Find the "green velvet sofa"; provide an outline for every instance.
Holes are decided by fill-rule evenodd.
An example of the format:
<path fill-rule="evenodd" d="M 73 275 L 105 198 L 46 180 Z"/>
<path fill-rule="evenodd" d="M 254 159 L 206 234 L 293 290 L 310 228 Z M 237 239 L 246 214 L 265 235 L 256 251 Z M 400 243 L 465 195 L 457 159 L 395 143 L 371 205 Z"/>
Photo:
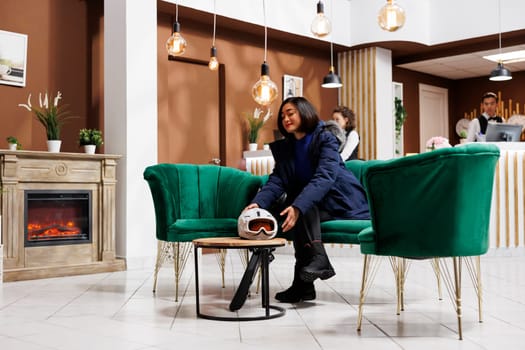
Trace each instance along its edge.
<path fill-rule="evenodd" d="M 232 237 L 237 236 L 237 219 L 243 208 L 248 205 L 262 184 L 262 178 L 237 169 L 212 165 L 176 164 L 157 164 L 146 168 L 143 175 L 149 186 L 152 195 L 156 220 L 156 237 L 158 241 L 158 247 L 153 289 L 155 293 L 158 272 L 164 261 L 169 258 L 173 258 L 174 262 L 176 293 L 177 301 L 179 282 L 187 259 L 192 249 L 191 243 L 194 239 L 209 237 Z"/>
<path fill-rule="evenodd" d="M 451 148 L 444 148 L 416 155 L 378 162 L 367 167 L 362 177 L 369 201 L 372 225 L 358 235 L 360 251 L 364 256 L 363 270 L 358 315 L 358 330 L 360 330 L 364 300 L 374 276 L 376 257 L 389 257 L 396 278 L 398 312 L 403 309 L 403 291 L 408 269 L 408 261 L 427 259 L 434 263 L 436 276 L 444 280 L 457 314 L 459 339 L 462 339 L 462 313 L 461 286 L 462 264 L 466 265 L 477 295 L 479 320 L 481 321 L 481 283 L 480 256 L 486 253 L 489 247 L 489 229 L 492 195 L 496 166 L 500 155 L 499 148 L 492 144 L 473 143 Z"/>
<path fill-rule="evenodd" d="M 257 176 L 237 169 L 212 165 L 174 164 L 157 164 L 146 168 L 143 175 L 149 186 L 152 195 L 156 220 L 156 237 L 158 242 L 153 291 L 156 290 L 158 272 L 164 261 L 173 257 L 176 289 L 175 294 L 178 301 L 179 282 L 188 257 L 191 251 L 191 243 L 193 239 L 208 237 L 228 237 L 237 236 L 237 219 L 244 207 L 249 204 L 268 176 Z M 334 220 L 321 223 L 323 243 L 352 244 L 359 244 L 358 233 L 371 225 L 370 220 Z M 365 169 L 375 161 L 354 160 L 346 163 L 346 167 L 360 180 Z M 285 234 L 279 233 L 280 236 L 292 240 Z"/>

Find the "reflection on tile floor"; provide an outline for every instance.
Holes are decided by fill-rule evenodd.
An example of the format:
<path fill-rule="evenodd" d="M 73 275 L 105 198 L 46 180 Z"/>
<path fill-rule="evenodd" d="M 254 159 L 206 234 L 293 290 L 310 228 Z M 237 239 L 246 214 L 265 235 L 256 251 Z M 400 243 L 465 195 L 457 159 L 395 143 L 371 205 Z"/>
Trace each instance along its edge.
<path fill-rule="evenodd" d="M 197 319 L 195 312 L 195 296 L 193 256 L 189 261 L 180 286 L 181 295 L 178 303 L 174 301 L 173 267 L 167 265 L 161 269 L 156 295 L 152 294 L 153 268 L 90 275 L 6 283 L 0 284 L 0 350 L 70 349 L 138 349 L 187 349 L 188 345 L 200 349 L 317 349 L 525 349 L 525 254 L 490 254 L 482 258 L 483 292 L 483 323 L 478 322 L 475 295 L 467 273 L 463 274 L 463 341 L 458 340 L 456 316 L 444 289 L 444 300 L 438 300 L 436 282 L 430 263 L 423 261 L 412 263 L 405 289 L 405 311 L 396 316 L 394 280 L 387 259 L 383 262 L 366 300 L 362 333 L 356 333 L 357 308 L 363 258 L 353 252 L 349 254 L 330 254 L 337 274 L 333 279 L 316 282 L 317 299 L 311 302 L 296 304 L 279 304 L 288 310 L 283 317 L 269 320 L 244 322 Z M 207 254 L 200 258 L 200 276 L 201 312 L 217 315 L 231 315 L 227 308 L 244 269 L 238 254 L 229 253 L 227 257 L 225 288 L 221 288 L 220 272 L 214 255 Z M 270 284 L 272 304 L 275 292 L 288 287 L 292 277 L 293 256 L 277 253 L 271 267 Z M 255 284 L 245 305 L 239 312 L 243 315 L 262 313 Z"/>

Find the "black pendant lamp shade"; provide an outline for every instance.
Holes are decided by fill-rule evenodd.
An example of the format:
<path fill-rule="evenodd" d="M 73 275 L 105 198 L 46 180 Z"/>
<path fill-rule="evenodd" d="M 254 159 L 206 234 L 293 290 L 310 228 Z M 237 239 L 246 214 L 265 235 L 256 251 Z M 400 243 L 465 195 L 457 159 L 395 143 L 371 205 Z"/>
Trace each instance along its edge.
<path fill-rule="evenodd" d="M 328 74 L 323 78 L 323 82 L 321 86 L 325 88 L 339 88 L 343 85 L 340 78 L 334 71 L 335 70 L 333 66 L 331 66 Z"/>
<path fill-rule="evenodd" d="M 502 63 L 501 62 L 497 65 L 496 69 L 492 70 L 489 80 L 494 81 L 504 81 L 512 79 L 512 77 L 511 73 L 508 69 L 504 67 Z"/>

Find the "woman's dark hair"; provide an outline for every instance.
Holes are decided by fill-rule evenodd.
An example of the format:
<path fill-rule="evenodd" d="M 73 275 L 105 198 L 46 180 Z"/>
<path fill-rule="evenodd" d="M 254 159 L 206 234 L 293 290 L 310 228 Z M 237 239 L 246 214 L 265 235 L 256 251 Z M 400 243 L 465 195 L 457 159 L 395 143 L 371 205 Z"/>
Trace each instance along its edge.
<path fill-rule="evenodd" d="M 348 119 L 348 122 L 345 128 L 345 131 L 348 132 L 354 130 L 356 127 L 356 119 L 355 114 L 352 110 L 345 106 L 338 106 L 333 110 L 332 114 L 336 113 L 340 113 L 343 117 Z"/>
<path fill-rule="evenodd" d="M 287 132 L 282 124 L 283 117 L 282 112 L 284 105 L 289 103 L 294 105 L 298 112 L 301 119 L 301 124 L 298 130 L 302 132 L 309 133 L 313 132 L 317 126 L 320 120 L 316 110 L 312 104 L 308 100 L 303 97 L 289 97 L 283 101 L 279 109 L 277 121 L 277 125 L 279 130 L 283 136 L 287 138 L 293 135 Z"/>

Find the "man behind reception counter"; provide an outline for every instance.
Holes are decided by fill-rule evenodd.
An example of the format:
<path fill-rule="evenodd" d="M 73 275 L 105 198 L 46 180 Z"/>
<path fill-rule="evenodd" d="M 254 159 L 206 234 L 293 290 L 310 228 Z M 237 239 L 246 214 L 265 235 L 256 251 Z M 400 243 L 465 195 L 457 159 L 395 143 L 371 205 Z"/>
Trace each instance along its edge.
<path fill-rule="evenodd" d="M 467 136 L 466 141 L 468 142 L 481 141 L 485 141 L 485 136 L 487 127 L 489 122 L 493 122 L 502 123 L 503 119 L 499 116 L 496 115 L 497 108 L 498 102 L 498 97 L 496 93 L 492 92 L 488 92 L 483 95 L 481 100 L 483 112 L 480 116 L 470 121 L 468 128 Z"/>

